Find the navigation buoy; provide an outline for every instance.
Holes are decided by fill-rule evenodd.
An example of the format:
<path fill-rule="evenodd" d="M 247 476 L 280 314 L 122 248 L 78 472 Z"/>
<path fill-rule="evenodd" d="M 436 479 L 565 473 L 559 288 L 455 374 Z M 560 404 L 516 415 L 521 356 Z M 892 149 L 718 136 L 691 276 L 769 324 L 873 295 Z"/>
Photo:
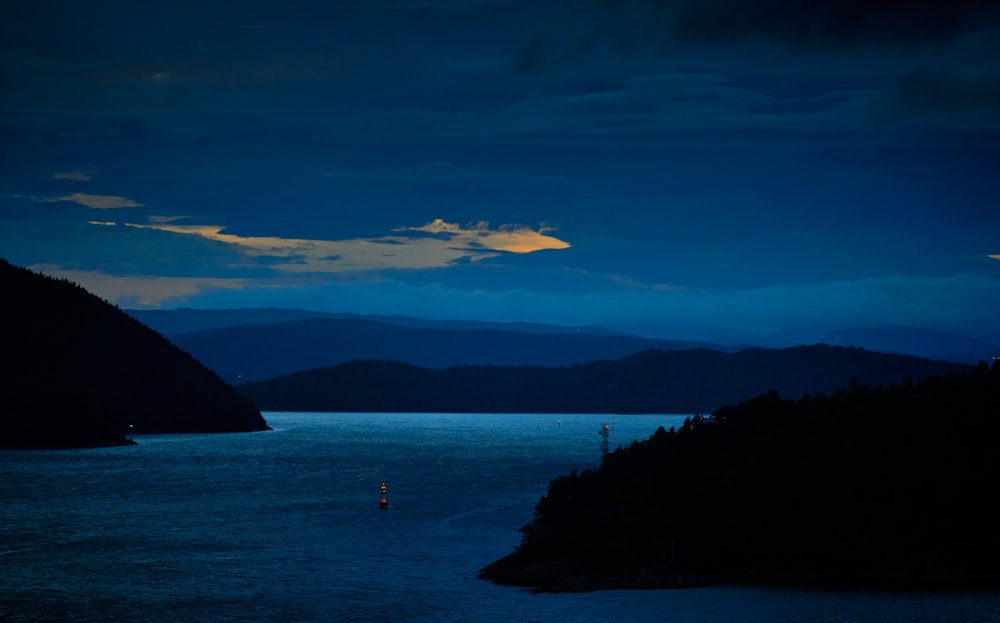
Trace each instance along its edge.
<path fill-rule="evenodd" d="M 381 497 L 379 503 L 380 509 L 387 509 L 388 505 L 388 501 L 386 495 L 387 488 L 384 482 L 381 486 Z"/>

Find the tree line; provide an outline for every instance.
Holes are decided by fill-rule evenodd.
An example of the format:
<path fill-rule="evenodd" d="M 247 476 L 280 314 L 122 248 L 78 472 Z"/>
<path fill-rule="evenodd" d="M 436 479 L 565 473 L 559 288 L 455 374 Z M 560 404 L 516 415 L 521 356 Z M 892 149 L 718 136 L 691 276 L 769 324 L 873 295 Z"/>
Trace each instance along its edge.
<path fill-rule="evenodd" d="M 555 478 L 536 507 L 535 520 L 523 528 L 523 542 L 512 555 L 484 569 L 483 576 L 502 583 L 557 585 L 573 575 L 627 586 L 623 578 L 647 578 L 654 585 L 674 585 L 681 576 L 731 581 L 910 587 L 1000 585 L 996 564 L 1000 550 L 993 496 L 1000 479 L 1000 363 L 981 364 L 970 372 L 934 375 L 918 383 L 906 382 L 886 387 L 854 383 L 831 394 L 820 393 L 792 401 L 773 392 L 687 420 L 680 429 L 663 430 L 607 455 L 599 468 Z"/>

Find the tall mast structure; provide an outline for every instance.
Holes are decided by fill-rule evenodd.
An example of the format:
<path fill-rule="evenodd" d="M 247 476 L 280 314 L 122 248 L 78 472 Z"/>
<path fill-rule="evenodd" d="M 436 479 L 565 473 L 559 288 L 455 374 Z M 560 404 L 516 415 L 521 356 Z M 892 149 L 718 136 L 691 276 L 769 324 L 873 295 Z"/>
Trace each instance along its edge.
<path fill-rule="evenodd" d="M 597 433 L 602 436 L 601 445 L 601 453 L 602 459 L 609 451 L 609 435 L 613 428 L 610 424 L 602 423 L 601 428 Z"/>

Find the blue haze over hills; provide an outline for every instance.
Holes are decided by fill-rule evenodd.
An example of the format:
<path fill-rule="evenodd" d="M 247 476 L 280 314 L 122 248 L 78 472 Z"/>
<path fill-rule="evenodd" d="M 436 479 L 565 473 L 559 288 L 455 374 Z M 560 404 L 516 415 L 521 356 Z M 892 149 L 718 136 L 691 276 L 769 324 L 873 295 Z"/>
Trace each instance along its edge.
<path fill-rule="evenodd" d="M 813 343 L 858 347 L 879 352 L 903 354 L 962 363 L 974 363 L 1000 354 L 996 344 L 975 338 L 908 327 L 858 328 L 824 332 L 810 329 L 760 336 L 755 340 L 723 339 L 708 341 L 663 340 L 594 327 L 569 327 L 545 324 L 434 320 L 409 317 L 325 313 L 298 309 L 260 308 L 219 310 L 127 310 L 131 315 L 168 337 L 232 383 L 266 380 L 280 375 L 357 360 L 392 360 L 435 369 L 458 365 L 561 366 L 607 359 L 617 359 L 645 350 L 671 351 L 703 348 L 732 353 L 746 347 L 780 348 Z"/>
<path fill-rule="evenodd" d="M 604 359 L 619 359 L 637 352 L 654 349 L 668 351 L 702 348 L 730 351 L 731 347 L 703 342 L 660 340 L 584 327 L 575 328 L 519 323 L 513 324 L 433 321 L 402 317 L 367 317 L 331 314 L 308 317 L 300 310 L 239 310 L 227 321 L 227 311 L 214 310 L 201 312 L 180 311 L 130 312 L 150 327 L 160 331 L 231 383 L 265 380 L 298 371 L 329 366 L 356 360 L 390 360 L 431 368 L 444 368 L 459 365 L 536 366 L 562 366 Z"/>

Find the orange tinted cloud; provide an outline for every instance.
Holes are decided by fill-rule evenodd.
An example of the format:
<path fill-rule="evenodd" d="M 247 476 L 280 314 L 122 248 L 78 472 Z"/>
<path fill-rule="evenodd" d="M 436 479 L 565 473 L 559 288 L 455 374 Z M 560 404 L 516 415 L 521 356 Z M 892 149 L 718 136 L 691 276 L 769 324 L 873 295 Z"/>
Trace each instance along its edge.
<path fill-rule="evenodd" d="M 435 234 L 429 237 L 405 235 L 339 240 L 299 239 L 275 237 L 250 237 L 224 233 L 225 227 L 217 225 L 191 225 L 175 224 L 166 219 L 152 219 L 150 224 L 127 224 L 127 226 L 197 236 L 235 246 L 248 257 L 289 258 L 287 263 L 269 264 L 273 268 L 289 272 L 337 272 L 408 268 L 430 268 L 443 267 L 459 261 L 475 261 L 498 256 L 501 252 L 526 253 L 547 249 L 566 249 L 570 244 L 546 234 L 546 229 L 535 230 L 521 226 L 503 226 L 492 230 L 486 222 L 464 227 L 438 219 L 419 227 L 397 228 L 396 233 L 417 232 Z"/>
<path fill-rule="evenodd" d="M 462 227 L 456 224 L 446 222 L 441 219 L 436 219 L 422 226 L 403 228 L 395 231 L 417 231 L 435 234 L 448 234 L 453 242 L 463 242 L 467 244 L 481 246 L 487 249 L 517 253 L 530 253 L 536 251 L 550 249 L 563 249 L 571 247 L 566 242 L 545 234 L 548 229 L 542 228 L 537 231 L 525 226 L 504 225 L 492 230 L 487 222 L 481 222 L 471 226 Z"/>

